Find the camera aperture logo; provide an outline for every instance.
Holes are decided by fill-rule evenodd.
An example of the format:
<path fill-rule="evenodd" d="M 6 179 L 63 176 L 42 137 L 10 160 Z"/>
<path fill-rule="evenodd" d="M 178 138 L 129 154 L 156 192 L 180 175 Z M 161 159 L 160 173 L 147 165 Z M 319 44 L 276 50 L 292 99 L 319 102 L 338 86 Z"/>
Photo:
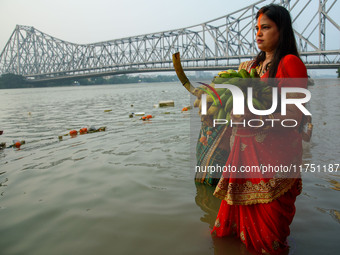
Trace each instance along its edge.
<path fill-rule="evenodd" d="M 261 117 L 256 119 L 244 120 L 241 122 L 234 122 L 230 119 L 226 118 L 225 119 L 215 118 L 213 120 L 213 126 L 220 125 L 240 125 L 257 128 L 265 125 L 265 122 L 270 122 L 272 128 L 275 124 L 279 121 L 282 127 L 294 127 L 298 126 L 298 122 L 294 119 L 278 119 L 272 118 L 266 119 L 262 119 L 262 116 L 267 116 L 274 113 L 278 106 L 278 87 L 272 87 L 272 106 L 268 109 L 256 109 L 254 105 L 253 92 L 253 87 L 247 87 L 247 106 L 250 112 Z M 287 116 L 287 105 L 291 104 L 296 106 L 304 115 L 313 115 L 305 108 L 304 104 L 310 101 L 311 97 L 310 91 L 306 89 L 298 87 L 281 87 L 281 116 Z M 236 115 L 244 115 L 245 109 L 245 96 L 240 88 L 231 84 L 215 84 L 215 89 L 229 89 L 233 98 L 232 104 L 233 114 Z M 198 88 L 203 90 L 206 94 L 202 94 L 201 99 L 201 115 L 207 115 L 207 95 L 212 97 L 215 106 L 219 105 L 211 92 L 202 88 Z M 220 96 L 214 88 L 207 84 L 200 82 L 199 83 L 204 85 L 212 91 L 218 99 L 221 106 L 223 106 Z M 292 98 L 286 96 L 290 94 L 295 94 L 304 95 L 304 97 Z"/>

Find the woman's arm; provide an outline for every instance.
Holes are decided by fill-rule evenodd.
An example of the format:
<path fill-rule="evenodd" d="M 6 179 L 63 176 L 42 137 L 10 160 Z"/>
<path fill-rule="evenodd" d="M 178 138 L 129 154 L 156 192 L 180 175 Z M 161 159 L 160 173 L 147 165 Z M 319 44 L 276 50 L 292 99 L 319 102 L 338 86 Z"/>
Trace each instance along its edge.
<path fill-rule="evenodd" d="M 307 70 L 304 64 L 300 58 L 294 55 L 289 54 L 291 55 L 286 55 L 280 62 L 277 73 L 276 78 L 302 78 L 306 79 L 305 84 L 299 83 L 299 87 L 307 88 L 307 78 L 308 80 Z"/>
<path fill-rule="evenodd" d="M 292 55 L 286 55 L 281 61 L 279 65 L 276 77 L 278 79 L 280 79 L 279 84 L 279 90 L 283 87 L 294 87 L 307 88 L 307 83 L 308 79 L 307 70 L 304 64 L 298 56 Z M 286 115 L 281 115 L 281 113 L 274 113 L 270 118 L 278 119 L 281 121 L 285 119 L 293 119 L 298 123 L 297 127 L 301 124 L 302 118 L 302 113 L 298 107 L 292 104 L 288 104 L 286 107 Z M 294 93 L 288 93 L 286 98 L 304 98 L 305 96 L 304 94 Z"/>

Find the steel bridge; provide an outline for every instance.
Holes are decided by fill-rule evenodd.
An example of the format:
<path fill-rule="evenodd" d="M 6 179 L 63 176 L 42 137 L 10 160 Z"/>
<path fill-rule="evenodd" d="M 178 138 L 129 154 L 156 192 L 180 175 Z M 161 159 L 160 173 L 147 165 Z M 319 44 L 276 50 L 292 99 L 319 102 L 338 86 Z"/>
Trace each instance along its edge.
<path fill-rule="evenodd" d="M 172 60 L 172 53 L 180 52 L 183 66 L 185 70 L 217 70 L 233 68 L 237 68 L 240 62 L 253 58 L 258 52 L 255 40 L 256 31 L 255 26 L 255 15 L 261 6 L 273 2 L 285 7 L 291 12 L 295 34 L 301 57 L 308 69 L 327 69 L 340 67 L 340 49 L 339 4 L 337 0 L 261 0 L 251 5 L 221 17 L 197 25 L 179 29 L 135 36 L 89 44 L 78 44 L 67 42 L 49 35 L 29 26 L 17 25 L 0 55 L 0 74 L 11 73 L 22 75 L 26 77 L 31 81 L 40 81 L 55 80 L 71 78 L 75 79 L 87 77 L 131 73 L 167 71 L 173 71 Z"/>

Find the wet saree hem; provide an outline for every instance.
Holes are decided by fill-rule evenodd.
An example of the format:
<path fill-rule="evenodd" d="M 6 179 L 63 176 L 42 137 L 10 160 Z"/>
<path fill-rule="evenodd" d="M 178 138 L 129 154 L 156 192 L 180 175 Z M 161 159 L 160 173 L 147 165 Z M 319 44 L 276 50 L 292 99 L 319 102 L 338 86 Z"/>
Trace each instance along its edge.
<path fill-rule="evenodd" d="M 216 221 L 212 230 L 211 231 L 211 235 L 215 238 L 219 238 L 225 236 L 237 236 L 245 245 L 248 250 L 252 250 L 259 254 L 281 254 L 289 249 L 287 238 L 290 233 L 289 225 L 291 224 L 295 214 L 295 205 L 294 205 L 296 198 L 301 192 L 301 178 L 294 183 L 290 189 L 281 196 L 269 203 L 261 203 L 249 205 L 229 205 L 226 200 L 222 200 Z"/>

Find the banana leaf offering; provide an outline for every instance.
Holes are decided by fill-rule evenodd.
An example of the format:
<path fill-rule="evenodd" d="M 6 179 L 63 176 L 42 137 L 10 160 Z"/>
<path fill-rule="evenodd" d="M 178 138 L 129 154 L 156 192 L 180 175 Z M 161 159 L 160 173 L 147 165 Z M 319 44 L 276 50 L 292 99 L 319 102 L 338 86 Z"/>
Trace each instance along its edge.
<path fill-rule="evenodd" d="M 255 69 L 251 69 L 250 73 L 244 69 L 237 71 L 230 69 L 230 70 L 219 72 L 217 77 L 216 75 L 210 85 L 202 83 L 200 87 L 195 88 L 194 94 L 198 97 L 194 103 L 194 107 L 201 106 L 202 102 L 201 100 L 202 94 L 207 94 L 206 98 L 207 104 L 207 115 L 216 119 L 224 119 L 228 120 L 228 125 L 230 121 L 233 104 L 233 97 L 231 92 L 229 89 L 221 88 L 215 88 L 215 84 L 230 84 L 238 87 L 244 93 L 245 102 L 247 98 L 248 88 L 252 88 L 252 102 L 255 109 L 262 110 L 269 109 L 272 104 L 272 87 L 267 85 L 266 83 L 260 80 L 260 78 Z"/>

